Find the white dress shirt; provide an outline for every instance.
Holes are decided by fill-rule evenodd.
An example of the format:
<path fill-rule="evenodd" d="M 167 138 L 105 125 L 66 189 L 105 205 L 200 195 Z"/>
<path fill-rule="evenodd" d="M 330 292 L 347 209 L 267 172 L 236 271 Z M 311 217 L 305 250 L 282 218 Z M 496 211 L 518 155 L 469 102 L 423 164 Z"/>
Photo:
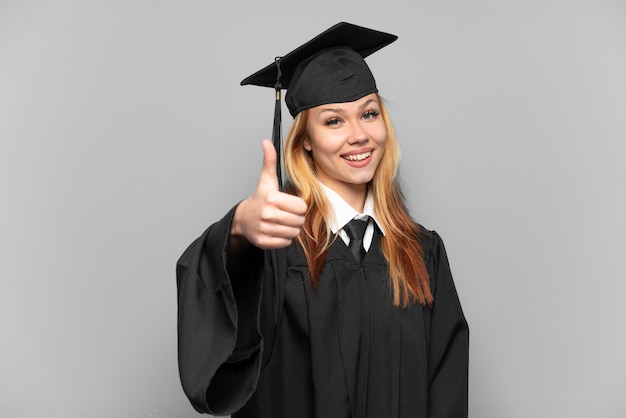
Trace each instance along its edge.
<path fill-rule="evenodd" d="M 349 245 L 349 237 L 342 228 L 353 219 L 366 219 L 369 217 L 368 225 L 366 229 L 363 241 L 363 245 L 366 251 L 370 248 L 374 231 L 374 226 L 372 220 L 376 223 L 384 236 L 384 231 L 374 211 L 374 205 L 373 198 L 368 193 L 364 206 L 364 211 L 360 213 L 350 206 L 340 195 L 330 188 L 322 183 L 320 183 L 330 204 L 331 210 L 331 215 L 329 220 L 331 231 L 336 234 L 339 230 L 339 235 L 346 244 Z"/>

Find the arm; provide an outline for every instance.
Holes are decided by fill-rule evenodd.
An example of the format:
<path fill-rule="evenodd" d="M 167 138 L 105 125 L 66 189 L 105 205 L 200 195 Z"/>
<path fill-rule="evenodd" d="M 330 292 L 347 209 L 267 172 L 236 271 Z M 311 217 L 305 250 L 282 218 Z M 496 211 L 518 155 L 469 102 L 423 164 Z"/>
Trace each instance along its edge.
<path fill-rule="evenodd" d="M 196 410 L 220 415 L 229 414 L 241 408 L 254 392 L 260 372 L 262 348 L 262 338 L 258 329 L 258 314 L 263 273 L 272 270 L 271 263 L 264 264 L 264 249 L 286 247 L 299 233 L 307 206 L 301 198 L 279 192 L 275 169 L 276 154 L 270 141 L 264 141 L 264 163 L 258 185 L 253 194 L 234 208 L 221 220 L 212 226 L 185 251 L 177 265 L 179 368 L 182 387 Z"/>
<path fill-rule="evenodd" d="M 241 407 L 254 391 L 259 372 L 261 352 L 261 339 L 256 326 L 256 313 L 259 301 L 260 274 L 262 263 L 262 252 L 252 247 L 248 249 L 249 258 L 236 273 L 232 281 L 228 269 L 227 246 L 230 226 L 236 209 L 232 209 L 222 220 L 212 226 L 186 250 L 179 260 L 177 266 L 178 308 L 178 346 L 179 370 L 183 389 L 197 411 L 217 414 L 228 413 Z"/>
<path fill-rule="evenodd" d="M 435 277 L 431 282 L 434 299 L 431 315 L 430 337 L 429 374 L 429 418 L 466 418 L 468 414 L 468 376 L 469 354 L 469 330 L 454 284 L 443 242 L 437 233 L 433 232 L 434 241 L 432 259 Z"/>

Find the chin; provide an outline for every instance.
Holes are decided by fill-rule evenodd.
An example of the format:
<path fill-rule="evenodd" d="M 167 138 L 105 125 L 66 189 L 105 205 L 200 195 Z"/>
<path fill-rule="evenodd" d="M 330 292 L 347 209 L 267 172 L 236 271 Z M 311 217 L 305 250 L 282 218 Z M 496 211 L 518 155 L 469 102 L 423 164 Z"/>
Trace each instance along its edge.
<path fill-rule="evenodd" d="M 357 185 L 366 185 L 370 183 L 372 181 L 373 177 L 366 177 L 368 178 L 354 179 L 352 182 L 352 184 Z"/>

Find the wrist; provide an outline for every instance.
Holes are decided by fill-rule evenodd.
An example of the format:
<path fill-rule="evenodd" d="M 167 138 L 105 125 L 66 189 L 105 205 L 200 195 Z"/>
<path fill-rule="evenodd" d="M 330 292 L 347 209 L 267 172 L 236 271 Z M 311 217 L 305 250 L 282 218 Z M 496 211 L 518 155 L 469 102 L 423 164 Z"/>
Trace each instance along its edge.
<path fill-rule="evenodd" d="M 247 200 L 243 200 L 238 206 L 235 210 L 231 223 L 229 231 L 229 240 L 228 245 L 231 250 L 237 250 L 248 245 L 249 242 L 244 232 L 245 231 L 244 224 L 242 220 L 242 214 L 245 210 L 244 208 Z"/>

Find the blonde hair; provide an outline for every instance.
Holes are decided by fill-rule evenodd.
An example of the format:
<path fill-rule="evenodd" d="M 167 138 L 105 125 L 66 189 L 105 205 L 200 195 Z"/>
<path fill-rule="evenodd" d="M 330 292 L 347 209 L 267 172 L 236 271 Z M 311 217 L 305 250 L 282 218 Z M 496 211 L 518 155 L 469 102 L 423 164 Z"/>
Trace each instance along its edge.
<path fill-rule="evenodd" d="M 397 174 L 400 158 L 400 150 L 397 138 L 384 104 L 379 96 L 381 115 L 386 127 L 387 137 L 384 153 L 372 180 L 369 185 L 369 193 L 373 195 L 375 212 L 386 234 L 381 237 L 382 251 L 389 265 L 389 273 L 394 305 L 406 307 L 416 301 L 422 304 L 431 305 L 433 301 L 420 238 L 420 228 L 410 215 L 406 206 L 403 195 L 397 180 Z M 308 205 L 305 223 L 298 239 L 304 250 L 312 282 L 316 286 L 325 261 L 327 252 L 334 239 L 328 221 L 331 212 L 329 204 L 317 178 L 312 154 L 304 149 L 304 143 L 307 138 L 307 128 L 308 110 L 298 113 L 286 136 L 285 142 L 284 161 L 288 180 L 287 191 L 301 197 Z"/>

